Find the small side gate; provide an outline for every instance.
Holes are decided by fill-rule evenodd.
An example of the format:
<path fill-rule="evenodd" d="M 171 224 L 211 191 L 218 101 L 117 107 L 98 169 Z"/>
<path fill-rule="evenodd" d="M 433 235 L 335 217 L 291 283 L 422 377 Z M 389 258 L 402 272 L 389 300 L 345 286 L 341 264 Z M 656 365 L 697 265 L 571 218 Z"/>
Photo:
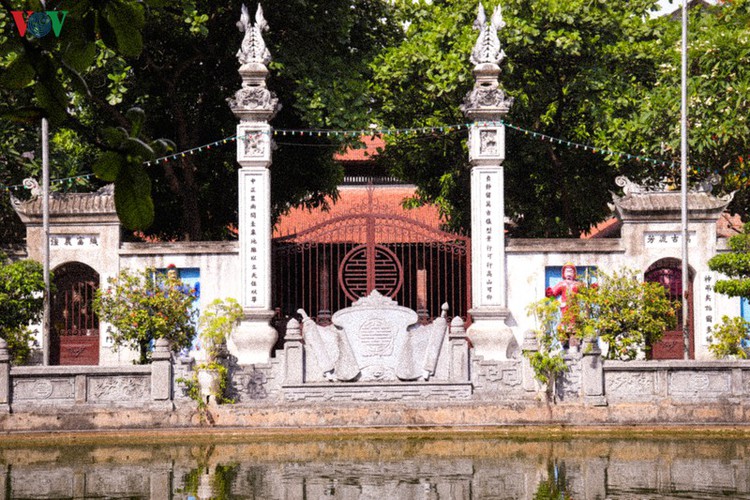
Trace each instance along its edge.
<path fill-rule="evenodd" d="M 300 307 L 322 324 L 328 323 L 332 313 L 375 290 L 418 312 L 421 322 L 440 315 L 442 303 L 449 302 L 451 316 L 467 317 L 470 306 L 470 241 L 468 237 L 442 231 L 377 203 L 372 186 L 368 191 L 368 201 L 345 215 L 331 218 L 298 233 L 273 239 L 273 303 L 284 316 L 293 316 Z"/>
<path fill-rule="evenodd" d="M 73 262 L 61 266 L 54 271 L 55 290 L 51 302 L 51 338 L 50 363 L 56 365 L 99 365 L 99 320 L 93 309 L 93 302 L 95 293 L 99 286 L 99 274 L 93 269 L 85 264 Z"/>
<path fill-rule="evenodd" d="M 681 304 L 682 276 L 681 262 L 676 259 L 666 258 L 656 262 L 645 272 L 645 282 L 657 282 L 664 286 L 668 298 Z M 674 359 L 684 359 L 684 340 L 681 328 L 682 316 L 682 305 L 677 309 L 677 325 L 675 329 L 665 331 L 661 340 L 653 344 L 650 354 L 651 359 L 657 360 Z M 687 283 L 688 291 L 688 325 L 689 347 L 689 358 L 694 359 L 695 355 L 693 319 L 692 278 Z"/>

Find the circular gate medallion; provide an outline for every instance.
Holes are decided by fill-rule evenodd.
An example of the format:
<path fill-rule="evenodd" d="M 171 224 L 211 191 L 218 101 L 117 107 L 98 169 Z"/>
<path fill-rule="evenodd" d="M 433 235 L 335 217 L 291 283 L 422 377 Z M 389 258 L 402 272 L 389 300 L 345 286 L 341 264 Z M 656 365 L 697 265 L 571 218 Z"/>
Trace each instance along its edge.
<path fill-rule="evenodd" d="M 368 263 L 368 245 L 361 245 L 350 250 L 345 256 L 341 263 L 339 270 L 339 281 L 343 291 L 350 300 L 354 301 L 359 298 L 367 296 L 372 289 L 376 289 L 383 295 L 393 298 L 401 288 L 403 281 L 403 272 L 401 263 L 395 253 L 383 246 L 375 245 L 374 250 L 374 258 L 372 263 Z"/>

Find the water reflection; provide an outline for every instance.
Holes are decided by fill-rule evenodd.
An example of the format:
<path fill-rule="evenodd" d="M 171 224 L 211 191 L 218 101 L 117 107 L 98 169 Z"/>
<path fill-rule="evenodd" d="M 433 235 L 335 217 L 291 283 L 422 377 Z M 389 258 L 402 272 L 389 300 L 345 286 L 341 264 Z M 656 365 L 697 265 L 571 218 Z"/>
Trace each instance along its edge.
<path fill-rule="evenodd" d="M 70 446 L 0 444 L 0 499 L 98 498 L 206 499 L 211 498 L 316 499 L 536 499 L 540 500 L 641 498 L 666 499 L 750 498 L 750 440 L 695 437 L 681 440 L 653 439 L 504 439 L 488 436 L 466 438 L 428 437 L 415 438 L 323 439 L 305 441 L 275 440 L 248 442 L 228 442 L 229 437 L 198 438 L 190 444 L 148 444 L 140 442 Z"/>

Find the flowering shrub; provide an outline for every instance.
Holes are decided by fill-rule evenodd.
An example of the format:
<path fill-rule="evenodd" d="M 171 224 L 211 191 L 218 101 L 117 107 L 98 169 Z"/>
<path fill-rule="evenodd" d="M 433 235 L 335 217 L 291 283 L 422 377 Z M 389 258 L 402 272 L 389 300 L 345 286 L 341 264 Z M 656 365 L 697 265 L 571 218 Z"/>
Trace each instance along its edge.
<path fill-rule="evenodd" d="M 110 324 L 107 331 L 113 340 L 115 349 L 125 346 L 138 349 L 140 355 L 139 364 L 147 364 L 150 360 L 153 341 L 158 338 L 167 338 L 174 353 L 189 348 L 196 333 L 195 323 L 191 306 L 196 298 L 181 280 L 156 272 L 153 268 L 135 272 L 125 269 L 116 277 L 107 279 L 109 287 L 97 291 L 94 306 L 101 320 Z"/>
<path fill-rule="evenodd" d="M 635 359 L 639 352 L 650 350 L 651 346 L 661 338 L 665 330 L 675 327 L 676 322 L 676 312 L 679 304 L 670 300 L 662 284 L 651 282 L 643 282 L 634 270 L 626 269 L 609 274 L 597 271 L 597 287 L 582 288 L 570 301 L 566 315 L 566 320 L 574 325 L 574 330 L 582 338 L 596 334 L 609 344 L 608 359 L 619 359 L 630 360 Z"/>

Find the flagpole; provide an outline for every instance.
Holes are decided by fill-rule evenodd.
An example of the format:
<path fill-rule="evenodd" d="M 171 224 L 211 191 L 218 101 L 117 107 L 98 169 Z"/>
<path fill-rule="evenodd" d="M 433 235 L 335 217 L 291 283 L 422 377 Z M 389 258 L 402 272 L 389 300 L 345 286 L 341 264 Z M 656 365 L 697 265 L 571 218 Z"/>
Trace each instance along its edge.
<path fill-rule="evenodd" d="M 42 138 L 42 214 L 43 236 L 42 248 L 43 266 L 44 285 L 43 306 L 43 322 L 42 326 L 43 344 L 43 365 L 50 365 L 50 344 L 51 340 L 50 329 L 50 273 L 49 216 L 49 139 L 48 122 L 46 118 L 42 118 L 42 128 L 41 132 Z"/>
<path fill-rule="evenodd" d="M 689 234 L 688 229 L 688 202 L 687 197 L 688 189 L 687 185 L 688 147 L 687 108 L 687 63 L 688 45 L 687 41 L 688 19 L 688 0 L 683 0 L 682 7 L 682 17 L 681 92 L 681 213 L 682 247 L 681 291 L 682 305 L 682 326 L 684 350 L 684 359 L 689 359 L 690 355 L 689 314 L 689 302 L 688 298 L 689 290 L 688 241 Z"/>

